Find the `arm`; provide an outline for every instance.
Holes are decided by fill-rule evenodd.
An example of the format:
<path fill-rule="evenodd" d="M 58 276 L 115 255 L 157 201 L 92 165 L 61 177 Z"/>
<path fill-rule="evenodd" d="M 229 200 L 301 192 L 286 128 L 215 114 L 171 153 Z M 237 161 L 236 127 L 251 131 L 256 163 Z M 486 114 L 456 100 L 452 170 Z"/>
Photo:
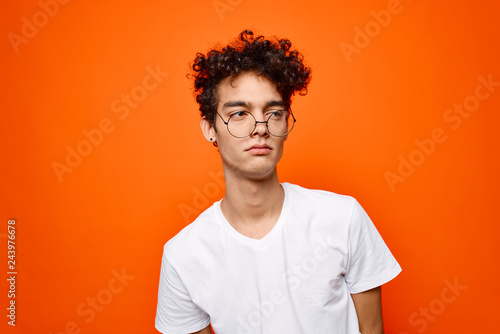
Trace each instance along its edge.
<path fill-rule="evenodd" d="M 194 303 L 188 290 L 177 270 L 172 265 L 167 257 L 167 248 L 165 246 L 160 273 L 160 280 L 158 290 L 158 299 L 155 326 L 160 333 L 170 333 L 173 331 L 182 331 L 186 333 L 211 334 L 210 325 L 210 316 L 207 314 Z M 194 328 L 200 328 L 202 324 L 208 324 L 205 328 L 199 331 L 193 333 Z"/>
<path fill-rule="evenodd" d="M 353 300 L 358 318 L 360 332 L 363 334 L 384 334 L 383 327 L 381 293 L 381 286 L 359 293 L 351 294 L 352 300 Z"/>
<path fill-rule="evenodd" d="M 190 333 L 193 334 L 210 334 L 212 333 L 210 327 L 210 325 L 205 328 L 201 330 L 194 333 Z"/>

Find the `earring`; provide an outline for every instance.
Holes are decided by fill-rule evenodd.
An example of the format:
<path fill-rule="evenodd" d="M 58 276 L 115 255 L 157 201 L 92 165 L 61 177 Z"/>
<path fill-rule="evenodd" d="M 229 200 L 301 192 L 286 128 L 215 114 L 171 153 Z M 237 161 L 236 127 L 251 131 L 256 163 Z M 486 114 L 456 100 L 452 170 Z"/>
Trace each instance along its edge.
<path fill-rule="evenodd" d="M 210 138 L 210 142 L 211 141 L 214 139 Z"/>

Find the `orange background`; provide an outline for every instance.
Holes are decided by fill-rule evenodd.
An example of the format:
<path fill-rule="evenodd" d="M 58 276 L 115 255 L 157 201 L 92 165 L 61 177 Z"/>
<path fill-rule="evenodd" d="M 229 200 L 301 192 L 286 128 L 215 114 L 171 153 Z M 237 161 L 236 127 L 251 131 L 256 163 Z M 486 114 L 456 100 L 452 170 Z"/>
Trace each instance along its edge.
<path fill-rule="evenodd" d="M 223 197 L 223 188 L 213 175 L 220 175 L 221 165 L 217 150 L 204 140 L 199 127 L 199 115 L 186 72 L 197 51 L 205 52 L 216 42 L 227 43 L 246 27 L 260 34 L 290 38 L 313 70 L 308 96 L 295 98 L 292 108 L 298 121 L 287 142 L 279 170 L 280 180 L 351 195 L 361 202 L 403 268 L 401 275 L 384 287 L 383 300 L 386 333 L 497 333 L 498 294 L 499 215 L 493 204 L 498 200 L 500 86 L 479 91 L 488 95 L 468 117 L 446 121 L 447 110 L 474 95 L 480 76 L 500 82 L 499 17 L 500 5 L 496 0 L 450 1 L 401 0 L 399 4 L 389 1 L 274 1 L 253 0 L 104 2 L 72 1 L 54 7 L 54 0 L 2 2 L 0 29 L 2 51 L 0 144 L 2 156 L 1 170 L 0 239 L 3 277 L 7 276 L 7 219 L 16 219 L 17 272 L 16 291 L 17 319 L 15 327 L 7 325 L 8 289 L 5 278 L 1 280 L 1 333 L 153 333 L 162 245 L 214 201 Z M 66 164 L 67 147 L 87 154 L 58 180 L 53 163 Z M 401 157 L 420 164 L 391 186 L 385 172 L 397 173 Z M 428 155 L 419 154 L 416 139 L 428 143 L 435 128 L 441 128 L 447 140 L 428 147 Z M 103 119 L 108 133 L 94 136 L 96 145 L 86 146 L 83 131 L 98 129 Z M 373 12 L 389 9 L 396 11 L 385 26 L 374 24 Z M 146 82 L 151 91 L 140 87 L 148 74 L 147 66 L 170 74 Z M 126 115 L 121 96 L 133 94 L 141 99 Z M 454 295 L 445 285 L 456 280 L 463 289 Z M 340 45 L 357 47 L 356 53 L 345 56 Z M 88 303 L 93 298 L 104 303 L 94 312 Z M 116 280 L 113 271 L 128 274 L 125 283 Z M 17 45 L 11 41 L 15 33 L 21 39 L 30 36 Z M 357 35 L 368 27 L 369 41 Z M 24 27 L 35 20 L 38 32 Z"/>

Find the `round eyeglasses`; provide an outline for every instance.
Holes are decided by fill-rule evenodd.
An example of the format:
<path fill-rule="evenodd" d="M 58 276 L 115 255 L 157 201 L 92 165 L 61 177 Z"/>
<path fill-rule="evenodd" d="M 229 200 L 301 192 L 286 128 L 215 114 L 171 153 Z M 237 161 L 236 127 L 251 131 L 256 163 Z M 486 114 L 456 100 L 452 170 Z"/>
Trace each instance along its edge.
<path fill-rule="evenodd" d="M 260 123 L 265 123 L 268 131 L 271 135 L 278 137 L 286 136 L 293 128 L 296 120 L 291 111 L 283 110 L 272 110 L 266 113 L 269 115 L 266 121 L 257 121 L 251 113 L 246 111 L 239 111 L 232 113 L 226 122 L 218 112 L 217 113 L 227 127 L 229 133 L 236 138 L 244 138 L 250 136 L 255 130 L 259 122 Z M 290 115 L 293 120 L 288 120 Z"/>

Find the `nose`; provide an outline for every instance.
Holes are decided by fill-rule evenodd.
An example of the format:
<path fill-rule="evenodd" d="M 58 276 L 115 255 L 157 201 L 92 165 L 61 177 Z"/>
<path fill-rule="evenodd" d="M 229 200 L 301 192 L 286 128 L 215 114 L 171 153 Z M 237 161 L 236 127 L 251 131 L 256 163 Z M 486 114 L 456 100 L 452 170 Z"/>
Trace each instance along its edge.
<path fill-rule="evenodd" d="M 253 132 L 253 135 L 260 135 L 265 136 L 263 135 L 268 135 L 267 122 L 268 121 L 256 121 L 256 126 Z"/>

